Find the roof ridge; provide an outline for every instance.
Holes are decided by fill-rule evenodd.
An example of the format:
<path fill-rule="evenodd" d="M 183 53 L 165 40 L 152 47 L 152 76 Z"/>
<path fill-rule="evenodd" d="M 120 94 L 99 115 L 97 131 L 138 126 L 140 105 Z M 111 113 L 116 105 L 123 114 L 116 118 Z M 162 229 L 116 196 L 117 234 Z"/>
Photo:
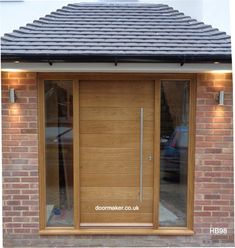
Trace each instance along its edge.
<path fill-rule="evenodd" d="M 96 2 L 81 2 L 77 3 L 71 3 L 66 6 L 160 6 L 169 7 L 169 5 L 165 4 L 149 3 L 145 3 L 135 2 L 137 3 L 132 2 L 120 3 L 121 2 L 113 3 Z"/>

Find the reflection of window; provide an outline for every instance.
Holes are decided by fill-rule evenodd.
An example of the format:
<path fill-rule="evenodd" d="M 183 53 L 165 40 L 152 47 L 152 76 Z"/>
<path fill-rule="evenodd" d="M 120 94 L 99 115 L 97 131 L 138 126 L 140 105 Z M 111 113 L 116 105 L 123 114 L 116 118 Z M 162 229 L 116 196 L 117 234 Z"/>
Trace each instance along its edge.
<path fill-rule="evenodd" d="M 71 87 L 73 86 L 69 86 L 70 90 L 66 89 L 66 84 L 71 85 L 71 83 L 69 82 L 64 81 L 63 83 L 59 83 L 59 84 L 55 81 L 46 81 L 45 90 L 45 96 L 47 104 L 46 112 L 47 120 L 48 123 L 52 123 L 57 121 L 61 124 L 69 120 L 72 116 L 73 111 L 72 110 L 72 96 L 71 94 L 72 92 Z"/>
<path fill-rule="evenodd" d="M 45 81 L 44 85 L 45 91 L 45 130 L 46 174 L 46 218 L 47 226 L 73 226 L 73 129 L 72 112 L 71 108 L 73 99 L 72 92 L 72 81 Z"/>
<path fill-rule="evenodd" d="M 160 165 L 161 163 L 160 200 L 160 212 L 159 216 L 160 222 L 160 226 L 186 226 L 187 204 L 187 178 L 188 156 L 188 126 L 189 84 L 188 82 L 180 81 L 162 81 L 161 86 L 161 152 L 160 156 L 161 158 Z"/>

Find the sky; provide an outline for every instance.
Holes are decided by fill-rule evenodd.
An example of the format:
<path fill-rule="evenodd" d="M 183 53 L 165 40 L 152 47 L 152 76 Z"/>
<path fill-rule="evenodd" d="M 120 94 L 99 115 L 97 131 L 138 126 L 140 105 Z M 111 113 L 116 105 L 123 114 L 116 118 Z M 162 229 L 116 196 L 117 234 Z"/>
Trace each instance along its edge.
<path fill-rule="evenodd" d="M 167 4 L 193 18 L 203 22 L 228 33 L 231 34 L 230 26 L 229 5 L 229 0 L 115 0 L 72 0 L 4 0 L 0 0 L 0 33 L 1 37 L 4 33 L 9 33 L 18 28 L 32 22 L 37 19 L 44 16 L 57 9 L 70 3 L 77 2 L 91 2 L 128 3 L 132 2 L 147 3 L 162 3 Z"/>

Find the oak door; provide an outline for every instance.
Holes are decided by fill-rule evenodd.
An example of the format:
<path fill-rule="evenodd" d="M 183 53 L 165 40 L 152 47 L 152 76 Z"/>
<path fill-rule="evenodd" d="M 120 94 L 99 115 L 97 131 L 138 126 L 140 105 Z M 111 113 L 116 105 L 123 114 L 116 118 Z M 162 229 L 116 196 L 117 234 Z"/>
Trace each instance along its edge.
<path fill-rule="evenodd" d="M 153 148 L 154 114 L 154 81 L 104 80 L 100 81 L 90 80 L 79 81 L 80 128 L 79 132 L 80 152 L 80 214 L 81 226 L 151 226 L 153 219 Z"/>

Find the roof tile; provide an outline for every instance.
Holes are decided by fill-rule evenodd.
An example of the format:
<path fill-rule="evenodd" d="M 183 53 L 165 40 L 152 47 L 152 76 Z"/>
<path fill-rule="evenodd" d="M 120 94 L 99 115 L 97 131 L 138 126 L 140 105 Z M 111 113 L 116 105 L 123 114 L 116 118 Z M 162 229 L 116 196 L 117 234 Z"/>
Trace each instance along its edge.
<path fill-rule="evenodd" d="M 156 55 L 206 55 L 210 56 L 223 55 L 231 55 L 231 39 L 226 33 L 197 21 L 164 4 L 83 4 L 70 4 L 17 30 L 9 34 L 5 34 L 2 38 L 2 56 L 29 54 L 54 55 L 68 54 L 79 55 L 100 55 Z"/>

